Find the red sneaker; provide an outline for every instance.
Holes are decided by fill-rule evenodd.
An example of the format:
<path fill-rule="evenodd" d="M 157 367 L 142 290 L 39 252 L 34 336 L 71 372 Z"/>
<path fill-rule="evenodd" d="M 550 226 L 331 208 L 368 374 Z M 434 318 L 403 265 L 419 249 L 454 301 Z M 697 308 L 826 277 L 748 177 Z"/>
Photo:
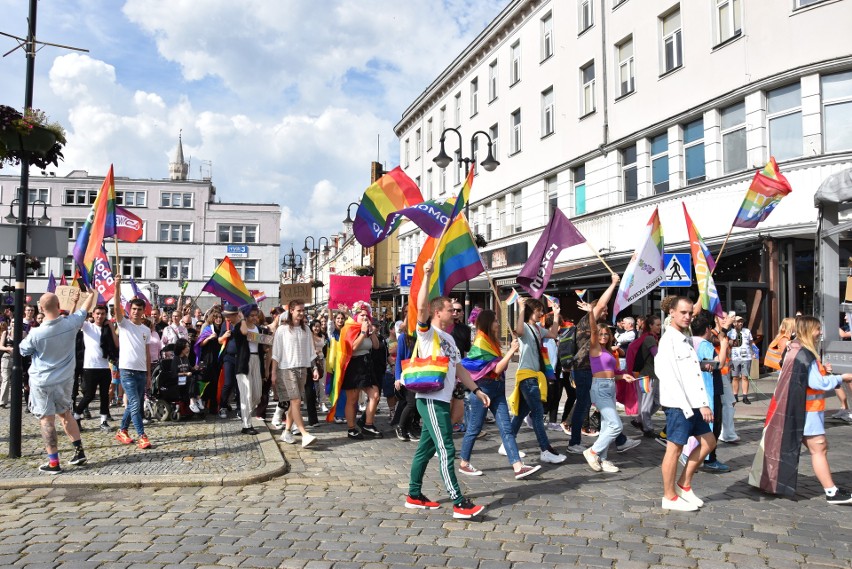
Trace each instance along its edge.
<path fill-rule="evenodd" d="M 431 501 L 422 494 L 418 496 L 407 495 L 406 500 L 405 507 L 411 509 L 437 509 L 441 506 L 439 503 Z"/>
<path fill-rule="evenodd" d="M 128 434 L 127 430 L 119 429 L 115 437 L 117 440 L 123 444 L 132 444 L 134 441 Z"/>
<path fill-rule="evenodd" d="M 485 509 L 484 506 L 475 506 L 468 498 L 464 498 L 460 504 L 453 507 L 453 517 L 461 519 L 470 519 L 480 514 Z"/>
<path fill-rule="evenodd" d="M 141 435 L 137 443 L 137 447 L 140 449 L 147 449 L 151 448 L 152 445 L 149 440 L 147 436 L 148 435 Z"/>

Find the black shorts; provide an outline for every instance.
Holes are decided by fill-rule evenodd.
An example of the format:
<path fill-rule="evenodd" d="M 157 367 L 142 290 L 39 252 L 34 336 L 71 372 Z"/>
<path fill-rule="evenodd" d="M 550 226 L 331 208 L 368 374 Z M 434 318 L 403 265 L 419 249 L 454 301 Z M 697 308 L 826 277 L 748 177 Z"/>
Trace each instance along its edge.
<path fill-rule="evenodd" d="M 369 354 L 360 356 L 355 356 L 351 357 L 346 369 L 343 381 L 343 390 L 366 389 L 380 384 L 375 378 L 372 363 Z"/>

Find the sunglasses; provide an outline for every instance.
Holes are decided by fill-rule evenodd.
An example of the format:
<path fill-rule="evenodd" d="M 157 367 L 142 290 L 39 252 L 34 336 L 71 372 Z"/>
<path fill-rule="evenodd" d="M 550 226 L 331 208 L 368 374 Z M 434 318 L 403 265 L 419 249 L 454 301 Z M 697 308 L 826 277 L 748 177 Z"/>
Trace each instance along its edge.
<path fill-rule="evenodd" d="M 463 310 L 464 309 L 454 308 L 453 307 L 452 312 L 462 312 Z"/>

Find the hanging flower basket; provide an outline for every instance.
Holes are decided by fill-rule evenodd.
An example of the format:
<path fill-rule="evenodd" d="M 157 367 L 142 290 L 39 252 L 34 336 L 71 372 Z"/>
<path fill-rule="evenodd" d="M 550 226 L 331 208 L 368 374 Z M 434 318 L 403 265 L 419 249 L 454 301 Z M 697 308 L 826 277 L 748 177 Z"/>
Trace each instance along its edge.
<path fill-rule="evenodd" d="M 312 288 L 320 288 L 324 287 L 324 283 L 322 281 L 318 280 L 312 280 L 310 284 Z"/>
<path fill-rule="evenodd" d="M 358 266 L 354 268 L 354 272 L 359 276 L 374 276 L 374 268 L 371 266 Z"/>
<path fill-rule="evenodd" d="M 63 146 L 66 142 L 65 133 L 61 125 L 48 119 L 44 112 L 36 109 L 28 109 L 22 114 L 13 108 L 0 104 L 0 169 L 7 162 L 14 165 L 18 164 L 25 157 L 31 165 L 44 169 L 51 165 L 58 165 L 58 161 L 64 158 L 61 151 Z"/>
<path fill-rule="evenodd" d="M 6 147 L 7 153 L 16 152 L 31 152 L 43 158 L 51 150 L 56 142 L 56 138 L 55 134 L 46 128 L 34 126 L 28 135 L 23 135 L 18 132 L 6 130 L 0 131 L 0 140 Z"/>

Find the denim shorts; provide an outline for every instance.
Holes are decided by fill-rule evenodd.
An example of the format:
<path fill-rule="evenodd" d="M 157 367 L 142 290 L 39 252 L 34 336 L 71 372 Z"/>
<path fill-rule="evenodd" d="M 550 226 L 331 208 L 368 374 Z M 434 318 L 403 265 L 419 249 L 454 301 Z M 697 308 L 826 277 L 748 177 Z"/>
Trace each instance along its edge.
<path fill-rule="evenodd" d="M 700 436 L 711 432 L 711 425 L 704 421 L 699 409 L 692 409 L 693 413 L 692 417 L 686 418 L 681 408 L 668 408 L 665 410 L 666 420 L 666 429 L 665 431 L 667 440 L 675 444 L 682 446 L 686 444 L 690 436 L 700 437 Z"/>

